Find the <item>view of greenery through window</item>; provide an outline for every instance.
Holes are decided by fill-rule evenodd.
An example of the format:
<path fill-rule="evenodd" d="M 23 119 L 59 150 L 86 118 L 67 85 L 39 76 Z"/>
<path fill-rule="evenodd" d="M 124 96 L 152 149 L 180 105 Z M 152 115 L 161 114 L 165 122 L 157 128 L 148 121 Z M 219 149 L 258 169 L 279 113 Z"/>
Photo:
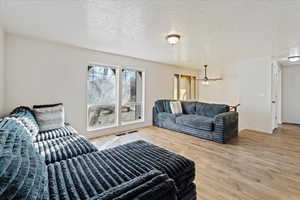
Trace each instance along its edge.
<path fill-rule="evenodd" d="M 117 103 L 119 98 L 121 98 L 120 119 L 120 123 L 136 121 L 142 119 L 143 76 L 142 72 L 130 69 L 125 69 L 121 70 L 120 76 L 121 76 L 120 86 L 122 89 L 122 93 L 118 98 L 117 86 L 117 69 L 109 67 L 95 65 L 97 66 L 88 66 L 88 78 L 87 82 L 88 98 L 87 102 L 88 112 L 88 129 L 96 129 L 101 127 L 117 125 Z"/>

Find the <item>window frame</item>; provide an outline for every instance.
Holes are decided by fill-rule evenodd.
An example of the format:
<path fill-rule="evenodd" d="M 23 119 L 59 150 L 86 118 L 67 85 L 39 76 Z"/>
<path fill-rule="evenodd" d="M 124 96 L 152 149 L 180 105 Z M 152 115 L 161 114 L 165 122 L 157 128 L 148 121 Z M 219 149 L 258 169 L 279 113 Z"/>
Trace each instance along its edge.
<path fill-rule="evenodd" d="M 86 114 L 86 129 L 88 132 L 93 131 L 120 127 L 133 124 L 145 122 L 145 107 L 146 81 L 146 70 L 132 66 L 125 66 L 120 65 L 106 64 L 94 62 L 89 62 L 86 66 L 85 80 L 86 88 L 85 96 Z M 91 66 L 99 66 L 108 67 L 116 70 L 116 111 L 115 109 L 116 115 L 116 121 L 113 125 L 105 126 L 94 128 L 90 128 L 88 124 L 89 124 L 89 118 L 88 107 L 89 109 L 88 100 L 88 67 Z M 126 70 L 126 69 L 139 71 L 142 72 L 142 94 L 141 119 L 133 121 L 125 122 L 121 122 L 121 117 L 122 95 L 122 70 Z"/>

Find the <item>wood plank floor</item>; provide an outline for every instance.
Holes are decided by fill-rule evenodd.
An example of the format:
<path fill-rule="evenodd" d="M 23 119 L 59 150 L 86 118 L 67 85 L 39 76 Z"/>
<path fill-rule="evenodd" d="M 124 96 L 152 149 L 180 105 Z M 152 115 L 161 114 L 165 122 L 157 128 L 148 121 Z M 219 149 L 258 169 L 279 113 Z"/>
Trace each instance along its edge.
<path fill-rule="evenodd" d="M 149 127 L 140 129 L 137 133 L 130 134 L 118 137 L 114 136 L 92 139 L 91 141 L 101 146 L 105 140 L 106 147 L 111 147 L 137 140 L 142 139 L 182 155 L 196 162 L 196 177 L 195 182 L 197 186 L 197 199 L 200 200 L 251 200 L 300 200 L 300 126 L 284 125 L 279 128 L 276 133 L 271 135 L 267 134 L 250 131 L 243 131 L 239 133 L 239 137 L 230 141 L 228 144 L 219 144 L 172 131 L 155 127 Z"/>

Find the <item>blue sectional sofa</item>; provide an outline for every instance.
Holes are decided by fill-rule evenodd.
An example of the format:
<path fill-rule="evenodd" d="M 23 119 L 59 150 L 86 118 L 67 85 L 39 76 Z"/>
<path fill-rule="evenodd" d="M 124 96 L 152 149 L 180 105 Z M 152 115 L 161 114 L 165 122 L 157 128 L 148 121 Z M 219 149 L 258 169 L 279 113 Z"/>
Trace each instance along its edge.
<path fill-rule="evenodd" d="M 181 156 L 141 140 L 123 145 L 110 149 L 98 151 L 96 147 L 79 134 L 69 125 L 62 128 L 38 133 L 38 125 L 30 108 L 24 107 L 19 107 L 0 121 L 0 199 L 28 199 L 32 200 L 45 199 L 51 199 L 55 200 L 62 199 L 121 200 L 192 200 L 196 199 L 196 192 L 194 183 L 195 171 L 194 162 Z"/>
<path fill-rule="evenodd" d="M 160 127 L 195 136 L 201 138 L 213 141 L 220 143 L 224 143 L 233 137 L 238 136 L 238 113 L 228 111 L 230 110 L 228 105 L 218 104 L 211 104 L 199 102 L 181 101 L 181 103 L 183 114 L 173 114 L 170 107 L 170 101 L 174 100 L 157 100 L 153 108 L 153 124 Z"/>

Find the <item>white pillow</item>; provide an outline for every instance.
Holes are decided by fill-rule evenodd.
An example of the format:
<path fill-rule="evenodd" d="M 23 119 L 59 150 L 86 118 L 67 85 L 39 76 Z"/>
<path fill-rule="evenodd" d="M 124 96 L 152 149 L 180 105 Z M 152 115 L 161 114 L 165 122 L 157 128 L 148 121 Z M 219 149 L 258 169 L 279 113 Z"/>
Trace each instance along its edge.
<path fill-rule="evenodd" d="M 33 108 L 34 113 L 39 126 L 39 130 L 42 131 L 46 131 L 60 128 L 64 127 L 64 121 L 65 123 L 64 114 L 64 108 L 63 104 L 59 103 L 61 104 L 41 105 L 34 105 Z"/>
<path fill-rule="evenodd" d="M 179 101 L 170 101 L 170 107 L 173 114 L 182 114 L 182 109 L 181 102 Z"/>

